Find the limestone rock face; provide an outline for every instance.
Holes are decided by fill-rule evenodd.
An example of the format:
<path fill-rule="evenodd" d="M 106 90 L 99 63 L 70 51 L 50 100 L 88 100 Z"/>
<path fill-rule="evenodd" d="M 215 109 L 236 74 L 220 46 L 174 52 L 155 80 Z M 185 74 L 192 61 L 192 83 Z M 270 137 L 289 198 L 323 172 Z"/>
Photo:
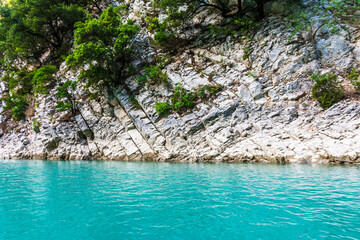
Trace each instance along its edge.
<path fill-rule="evenodd" d="M 359 65 L 360 63 L 360 38 L 359 38 L 356 43 L 355 46 L 355 48 L 353 52 L 354 52 L 354 56 L 358 63 Z"/>
<path fill-rule="evenodd" d="M 56 101 L 55 89 L 47 96 L 36 99 L 38 105 L 32 118 L 22 122 L 14 122 L 5 114 L 0 101 L 0 158 L 84 160 L 92 159 L 103 160 L 164 161 L 207 161 L 297 163 L 360 163 L 360 104 L 356 97 L 344 99 L 327 110 L 322 110 L 318 104 L 311 96 L 312 82 L 308 81 L 311 74 L 320 70 L 324 72 L 330 71 L 339 75 L 339 79 L 345 83 L 345 77 L 353 67 L 359 68 L 360 60 L 360 39 L 349 39 L 342 33 L 317 39 L 317 43 L 300 43 L 299 39 L 289 42 L 291 32 L 282 18 L 273 16 L 261 21 L 259 29 L 255 35 L 248 58 L 244 60 L 246 43 L 240 43 L 237 35 L 229 36 L 226 41 L 205 46 L 199 44 L 177 56 L 165 69 L 170 81 L 166 84 L 139 86 L 135 77 L 126 79 L 129 89 L 119 88 L 113 90 L 113 97 L 101 96 L 94 101 L 87 98 L 81 87 L 77 91 L 76 96 L 82 100 L 78 105 L 79 111 L 74 116 L 68 113 L 55 113 L 54 108 Z M 192 89 L 207 85 L 221 84 L 224 89 L 210 100 L 198 104 L 192 111 L 161 117 L 154 111 L 154 103 L 160 101 L 170 101 L 174 86 L 179 82 L 187 89 Z M 139 55 L 134 59 L 133 65 L 138 72 L 152 57 L 155 51 L 150 47 L 148 32 L 142 31 L 138 38 Z M 129 1 L 135 19 L 152 6 L 141 1 Z M 61 68 L 63 72 L 63 81 L 76 78 L 76 74 L 66 70 L 64 63 Z M 35 132 L 32 128 L 33 118 L 40 123 L 39 132 Z M 0 81 L 0 96 L 6 92 L 7 86 Z"/>
<path fill-rule="evenodd" d="M 345 36 L 334 35 L 327 39 L 320 39 L 317 44 L 317 48 L 321 55 L 321 65 L 325 67 L 332 68 L 336 63 L 338 71 L 341 71 L 341 73 L 345 73 L 349 71 L 353 67 L 355 66 L 356 62 L 354 58 L 354 53 L 351 48 L 352 47 L 345 38 Z M 356 51 L 355 54 L 356 57 Z"/>
<path fill-rule="evenodd" d="M 271 1 L 266 3 L 264 9 L 266 15 L 283 15 L 289 13 L 290 9 L 296 7 L 293 1 L 289 0 L 278 0 L 276 1 Z"/>

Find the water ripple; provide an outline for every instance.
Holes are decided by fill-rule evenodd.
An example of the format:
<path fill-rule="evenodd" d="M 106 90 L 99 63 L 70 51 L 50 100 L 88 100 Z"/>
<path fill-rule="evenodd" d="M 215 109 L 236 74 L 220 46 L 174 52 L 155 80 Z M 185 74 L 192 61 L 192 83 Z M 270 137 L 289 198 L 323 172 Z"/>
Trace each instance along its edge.
<path fill-rule="evenodd" d="M 57 162 L 35 161 L 0 161 L 0 239 L 12 240 L 75 239 L 244 239 L 360 239 L 360 171 L 358 167 L 337 167 L 294 165 L 196 164 L 99 162 Z"/>

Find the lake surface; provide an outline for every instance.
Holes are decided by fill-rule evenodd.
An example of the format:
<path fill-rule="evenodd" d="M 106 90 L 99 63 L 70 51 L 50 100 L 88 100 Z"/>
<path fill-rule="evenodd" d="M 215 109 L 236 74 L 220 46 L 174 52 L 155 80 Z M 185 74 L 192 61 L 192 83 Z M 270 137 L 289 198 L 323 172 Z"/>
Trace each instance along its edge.
<path fill-rule="evenodd" d="M 106 239 L 224 239 L 360 239 L 360 167 L 289 165 L 237 164 L 189 164 L 155 163 L 99 162 L 4 161 L 0 162 L 0 240 L 19 239 L 23 240 Z"/>

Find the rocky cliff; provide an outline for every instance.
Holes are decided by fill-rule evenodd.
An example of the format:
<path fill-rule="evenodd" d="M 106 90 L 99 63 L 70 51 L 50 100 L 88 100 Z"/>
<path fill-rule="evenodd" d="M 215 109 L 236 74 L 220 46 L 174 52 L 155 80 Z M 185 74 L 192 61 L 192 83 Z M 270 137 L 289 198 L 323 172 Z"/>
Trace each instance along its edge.
<path fill-rule="evenodd" d="M 91 101 L 88 96 L 80 87 L 77 91 L 79 112 L 74 116 L 68 113 L 59 113 L 54 110 L 56 99 L 55 89 L 48 95 L 39 96 L 34 104 L 35 110 L 26 121 L 16 122 L 7 117 L 4 110 L 0 119 L 0 158 L 82 160 L 94 159 L 100 160 L 173 161 L 206 161 L 300 163 L 360 163 L 360 109 L 359 98 L 346 76 L 352 68 L 359 68 L 360 60 L 360 33 L 357 28 L 351 27 L 336 34 L 330 34 L 326 29 L 319 32 L 314 42 L 306 43 L 301 35 L 296 35 L 290 42 L 291 30 L 286 27 L 286 21 L 280 16 L 270 16 L 261 22 L 253 40 L 250 55 L 246 49 L 249 45 L 239 42 L 239 36 L 235 35 L 229 36 L 226 40 L 205 45 L 197 41 L 177 55 L 165 69 L 170 79 L 168 84 L 152 85 L 148 84 L 140 88 L 135 76 L 126 80 L 131 89 L 125 90 L 123 88 L 113 89 L 115 97 L 103 96 Z M 198 104 L 194 109 L 183 114 L 171 114 L 165 117 L 158 116 L 154 109 L 154 102 L 169 99 L 175 84 L 180 82 L 186 89 L 192 89 L 209 84 L 221 84 L 224 88 L 215 98 Z M 324 111 L 310 94 L 313 82 L 309 80 L 309 76 L 318 70 L 336 73 L 345 86 L 346 98 L 328 109 Z M 147 31 L 143 30 L 138 37 L 139 49 L 141 58 L 134 60 L 134 66 L 141 66 L 153 52 L 149 44 Z M 75 79 L 78 73 L 68 71 L 64 63 L 58 77 L 64 79 Z M 137 11 L 147 11 L 143 3 L 135 1 L 132 8 Z M 32 124 L 35 118 L 40 130 L 34 132 Z M 6 91 L 6 84 L 0 83 L 0 93 Z"/>

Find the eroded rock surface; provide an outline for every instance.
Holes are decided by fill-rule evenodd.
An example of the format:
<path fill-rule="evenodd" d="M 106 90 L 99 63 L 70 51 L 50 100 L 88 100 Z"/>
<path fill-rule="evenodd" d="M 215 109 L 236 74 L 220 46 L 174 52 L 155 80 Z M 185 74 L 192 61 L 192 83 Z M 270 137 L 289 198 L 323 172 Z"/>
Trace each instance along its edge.
<path fill-rule="evenodd" d="M 37 99 L 36 111 L 33 117 L 27 121 L 20 122 L 17 127 L 9 128 L 12 123 L 6 117 L 1 102 L 0 109 L 3 113 L 0 119 L 0 158 L 86 160 L 90 159 L 107 160 L 164 161 L 216 161 L 249 162 L 259 161 L 281 163 L 360 163 L 360 102 L 355 98 L 347 98 L 324 112 L 311 97 L 312 82 L 308 80 L 310 75 L 318 70 L 335 72 L 344 81 L 345 74 L 352 68 L 359 68 L 360 60 L 360 42 L 359 37 L 348 38 L 348 31 L 335 35 L 324 35 L 315 43 L 302 43 L 300 38 L 289 41 L 291 32 L 280 17 L 270 17 L 263 21 L 252 45 L 253 50 L 248 57 L 244 57 L 246 44 L 238 41 L 238 35 L 230 36 L 225 42 L 206 47 L 199 44 L 183 54 L 166 67 L 170 85 L 174 87 L 179 81 L 187 90 L 210 84 L 220 84 L 225 87 L 213 100 L 200 103 L 193 110 L 182 115 L 172 114 L 166 117 L 160 117 L 155 113 L 154 106 L 155 102 L 170 99 L 172 92 L 166 85 L 149 85 L 139 88 L 135 77 L 126 80 L 131 90 L 137 90 L 133 96 L 139 104 L 135 104 L 128 91 L 121 88 L 114 90 L 114 98 L 102 97 L 91 101 L 79 88 L 78 97 L 83 100 L 78 105 L 80 112 L 73 116 L 67 113 L 58 113 L 54 112 L 55 96 L 55 89 L 47 96 L 42 96 Z M 147 62 L 152 53 L 146 36 L 147 32 L 142 32 L 139 42 L 143 58 L 134 62 L 135 68 Z M 141 1 L 135 1 L 132 7 L 139 12 L 144 11 Z M 64 79 L 74 78 L 75 74 L 68 72 L 63 66 Z M 33 130 L 32 119 L 36 119 L 40 125 L 38 133 Z M 0 83 L 0 95 L 6 91 L 5 83 Z"/>

